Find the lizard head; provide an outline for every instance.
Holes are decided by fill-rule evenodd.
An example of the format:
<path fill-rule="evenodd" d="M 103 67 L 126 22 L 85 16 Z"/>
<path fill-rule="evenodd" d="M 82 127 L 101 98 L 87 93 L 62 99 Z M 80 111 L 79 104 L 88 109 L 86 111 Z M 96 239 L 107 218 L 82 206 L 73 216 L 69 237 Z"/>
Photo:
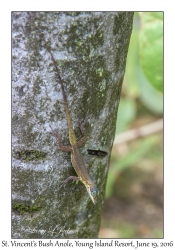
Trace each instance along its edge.
<path fill-rule="evenodd" d="M 88 193 L 93 203 L 96 204 L 97 202 L 97 196 L 99 191 L 98 190 L 95 185 L 90 185 L 86 186 Z"/>

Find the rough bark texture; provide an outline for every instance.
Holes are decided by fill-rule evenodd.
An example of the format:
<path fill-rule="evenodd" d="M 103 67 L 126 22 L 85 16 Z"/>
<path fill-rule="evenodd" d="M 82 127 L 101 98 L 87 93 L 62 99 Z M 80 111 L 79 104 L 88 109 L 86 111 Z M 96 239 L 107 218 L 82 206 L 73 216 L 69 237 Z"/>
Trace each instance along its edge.
<path fill-rule="evenodd" d="M 126 12 L 18 12 L 12 12 L 12 19 L 12 140 L 12 238 L 97 238 L 99 230 L 111 149 L 115 133 L 115 127 L 121 89 L 125 68 L 127 54 L 132 26 L 133 13 Z M 97 206 L 92 203 L 83 184 L 70 182 L 63 188 L 59 187 L 62 181 L 71 175 L 76 175 L 71 163 L 69 153 L 59 152 L 56 139 L 49 134 L 50 129 L 49 124 L 62 135 L 62 141 L 64 145 L 69 145 L 67 125 L 62 96 L 59 84 L 56 79 L 55 72 L 50 56 L 43 44 L 40 34 L 44 34 L 45 38 L 49 42 L 65 85 L 74 128 L 78 140 L 81 136 L 78 125 L 85 116 L 88 109 L 90 114 L 86 128 L 88 139 L 81 151 L 88 160 L 90 175 L 100 191 Z M 87 155 L 87 149 L 99 149 L 109 152 L 108 156 L 101 158 Z"/>

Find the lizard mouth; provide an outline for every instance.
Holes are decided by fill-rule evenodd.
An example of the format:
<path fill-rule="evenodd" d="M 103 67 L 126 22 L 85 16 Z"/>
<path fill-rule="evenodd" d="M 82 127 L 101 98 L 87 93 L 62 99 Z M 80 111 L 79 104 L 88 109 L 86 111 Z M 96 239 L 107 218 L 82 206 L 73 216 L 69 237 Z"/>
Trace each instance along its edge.
<path fill-rule="evenodd" d="M 88 192 L 91 199 L 94 204 L 98 203 L 97 202 L 98 190 L 96 187 L 97 186 L 90 187 L 92 186 L 88 186 L 87 189 Z"/>

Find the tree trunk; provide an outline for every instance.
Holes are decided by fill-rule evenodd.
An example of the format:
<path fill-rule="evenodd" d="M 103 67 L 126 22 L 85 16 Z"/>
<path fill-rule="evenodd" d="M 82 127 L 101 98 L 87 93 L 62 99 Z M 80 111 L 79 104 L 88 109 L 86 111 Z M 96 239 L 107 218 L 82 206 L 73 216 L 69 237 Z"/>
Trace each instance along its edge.
<path fill-rule="evenodd" d="M 12 238 L 97 238 L 99 230 L 111 149 L 114 140 L 116 119 L 125 67 L 127 54 L 132 27 L 133 13 L 126 12 L 12 12 L 12 19 L 12 121 Z M 65 187 L 60 188 L 61 182 L 71 175 L 76 175 L 71 163 L 70 154 L 58 150 L 56 138 L 49 134 L 51 125 L 53 129 L 61 134 L 63 145 L 69 145 L 68 130 L 62 94 L 59 83 L 56 78 L 55 71 L 51 58 L 42 40 L 42 34 L 48 42 L 59 68 L 60 74 L 64 82 L 73 125 L 78 140 L 81 136 L 79 129 L 79 123 L 89 110 L 88 122 L 85 126 L 88 138 L 84 146 L 80 149 L 83 155 L 88 159 L 89 173 L 99 191 L 97 205 L 92 204 L 84 185 L 80 182 L 76 183 L 70 181 Z M 109 155 L 102 157 L 87 155 L 87 149 L 96 149 L 106 151 Z"/>

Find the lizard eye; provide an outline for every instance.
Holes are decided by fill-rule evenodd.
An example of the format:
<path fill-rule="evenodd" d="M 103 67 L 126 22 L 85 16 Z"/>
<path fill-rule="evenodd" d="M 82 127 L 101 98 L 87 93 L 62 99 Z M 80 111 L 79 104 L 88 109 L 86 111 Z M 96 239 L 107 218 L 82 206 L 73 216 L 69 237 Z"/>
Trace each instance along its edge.
<path fill-rule="evenodd" d="M 92 200 L 95 205 L 97 201 L 97 199 L 96 201 L 98 193 L 98 189 L 94 186 L 95 187 L 90 187 L 90 192 L 89 193 Z"/>

